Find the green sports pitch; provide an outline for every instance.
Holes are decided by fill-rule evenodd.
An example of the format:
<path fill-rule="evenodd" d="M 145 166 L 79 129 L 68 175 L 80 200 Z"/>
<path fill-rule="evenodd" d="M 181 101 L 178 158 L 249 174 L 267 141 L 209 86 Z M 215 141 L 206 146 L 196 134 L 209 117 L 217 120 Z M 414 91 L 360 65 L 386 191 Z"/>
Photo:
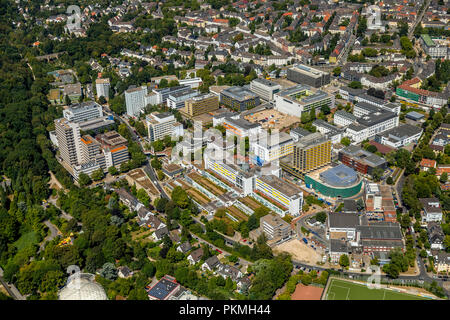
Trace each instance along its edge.
<path fill-rule="evenodd" d="M 391 290 L 385 289 L 370 289 L 364 284 L 360 284 L 348 281 L 337 279 L 331 278 L 328 287 L 328 289 L 325 296 L 325 300 L 429 300 L 432 298 L 423 297 L 415 295 L 405 293 L 397 292 Z"/>

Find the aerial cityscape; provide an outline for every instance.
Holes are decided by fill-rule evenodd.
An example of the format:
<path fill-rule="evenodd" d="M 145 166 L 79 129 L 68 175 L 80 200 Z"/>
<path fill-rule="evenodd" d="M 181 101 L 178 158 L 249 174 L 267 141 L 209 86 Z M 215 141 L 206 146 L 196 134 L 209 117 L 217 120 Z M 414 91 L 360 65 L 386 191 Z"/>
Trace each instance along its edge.
<path fill-rule="evenodd" d="M 186 301 L 193 303 L 209 300 L 448 300 L 450 296 L 450 32 L 450 4 L 448 0 L 194 0 L 186 1 L 173 0 L 0 0 L 0 300 L 172 300 L 184 306 L 177 313 L 212 316 L 214 309 L 189 311 Z M 258 309 L 239 309 L 240 314 L 270 314 L 269 305 L 260 304 Z M 224 305 L 223 313 L 231 312 L 230 305 Z"/>

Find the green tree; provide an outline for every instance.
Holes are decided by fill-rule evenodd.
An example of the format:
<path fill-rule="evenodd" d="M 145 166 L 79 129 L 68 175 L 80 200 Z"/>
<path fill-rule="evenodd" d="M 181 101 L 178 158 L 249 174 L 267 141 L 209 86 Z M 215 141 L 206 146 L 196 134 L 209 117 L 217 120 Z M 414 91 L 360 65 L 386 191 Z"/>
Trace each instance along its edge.
<path fill-rule="evenodd" d="M 351 142 L 350 138 L 346 137 L 343 137 L 341 140 L 341 144 L 345 146 L 349 146 Z"/>
<path fill-rule="evenodd" d="M 78 181 L 80 185 L 81 186 L 85 186 L 90 184 L 91 183 L 91 179 L 88 175 L 83 172 L 82 172 L 79 174 Z"/>
<path fill-rule="evenodd" d="M 91 176 L 94 181 L 98 181 L 104 178 L 104 173 L 102 168 L 100 168 L 98 169 L 91 173 L 93 174 Z"/>
<path fill-rule="evenodd" d="M 339 264 L 343 267 L 345 268 L 348 267 L 350 262 L 349 259 L 348 255 L 344 254 L 340 256 L 339 260 Z"/>

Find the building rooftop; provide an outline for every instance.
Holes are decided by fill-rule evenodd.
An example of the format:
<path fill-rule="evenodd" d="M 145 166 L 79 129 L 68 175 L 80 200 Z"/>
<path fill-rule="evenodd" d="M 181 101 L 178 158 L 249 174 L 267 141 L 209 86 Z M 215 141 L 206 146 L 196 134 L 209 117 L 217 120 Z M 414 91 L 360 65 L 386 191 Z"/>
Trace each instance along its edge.
<path fill-rule="evenodd" d="M 359 225 L 359 218 L 358 214 L 352 213 L 329 213 L 328 219 L 330 228 L 357 228 L 355 227 Z"/>
<path fill-rule="evenodd" d="M 262 126 L 261 125 L 257 123 L 252 123 L 244 119 L 240 118 L 236 119 L 230 118 L 226 118 L 225 121 L 226 122 L 236 127 L 243 128 L 241 129 L 247 130 L 255 128 Z"/>
<path fill-rule="evenodd" d="M 323 75 L 327 74 L 327 73 L 318 69 L 313 68 L 302 64 L 297 64 L 290 68 L 294 71 L 302 73 L 311 77 L 317 78 L 322 76 Z"/>
<path fill-rule="evenodd" d="M 415 111 L 412 111 L 408 113 L 404 116 L 407 118 L 414 120 L 420 120 L 424 118 L 425 116 L 422 114 Z"/>
<path fill-rule="evenodd" d="M 301 189 L 300 189 L 294 185 L 285 181 L 284 180 L 273 175 L 264 175 L 259 177 L 259 179 L 275 189 L 278 190 L 285 195 L 291 197 L 297 196 L 301 191 Z"/>
<path fill-rule="evenodd" d="M 353 158 L 355 158 L 362 162 L 367 164 L 372 167 L 376 167 L 381 165 L 385 163 L 386 161 L 385 159 L 376 155 L 357 146 L 353 145 L 350 145 L 345 148 L 339 151 L 340 152 L 349 156 Z"/>
<path fill-rule="evenodd" d="M 180 286 L 175 280 L 176 279 L 166 276 L 164 276 L 161 280 L 148 290 L 148 295 L 159 300 L 163 300 L 167 298 L 171 292 L 173 292 L 176 288 Z"/>
<path fill-rule="evenodd" d="M 301 148 L 305 148 L 313 146 L 324 142 L 330 140 L 319 132 L 315 132 L 301 138 L 299 140 L 295 145 L 296 147 Z"/>
<path fill-rule="evenodd" d="M 421 127 L 415 126 L 408 124 L 402 124 L 397 127 L 393 128 L 382 133 L 381 135 L 385 137 L 394 142 L 403 140 L 407 138 L 418 134 L 422 132 L 423 130 Z"/>
<path fill-rule="evenodd" d="M 222 90 L 221 94 L 223 94 L 232 98 L 239 101 L 243 101 L 256 98 L 259 96 L 257 95 L 251 91 L 245 88 L 237 86 L 234 86 L 229 88 Z"/>
<path fill-rule="evenodd" d="M 278 83 L 268 80 L 264 78 L 257 78 L 251 81 L 253 82 L 257 82 L 266 86 L 272 87 L 279 86 L 281 86 Z"/>
<path fill-rule="evenodd" d="M 397 223 L 393 223 L 391 224 L 376 224 L 368 226 L 358 226 L 358 230 L 360 234 L 361 239 L 368 240 L 402 240 L 402 234 L 400 229 L 400 225 Z"/>
<path fill-rule="evenodd" d="M 359 179 L 358 175 L 355 170 L 342 164 L 331 168 L 321 173 L 320 174 L 320 179 L 327 184 L 334 187 L 348 187 L 354 185 Z"/>

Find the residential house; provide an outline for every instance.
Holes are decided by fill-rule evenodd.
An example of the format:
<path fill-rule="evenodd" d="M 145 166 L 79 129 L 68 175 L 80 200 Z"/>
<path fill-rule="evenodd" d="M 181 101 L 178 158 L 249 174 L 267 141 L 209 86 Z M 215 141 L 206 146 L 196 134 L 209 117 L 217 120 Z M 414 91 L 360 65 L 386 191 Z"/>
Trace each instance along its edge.
<path fill-rule="evenodd" d="M 216 255 L 214 255 L 210 257 L 203 263 L 201 267 L 203 271 L 210 270 L 208 271 L 213 271 L 220 266 L 220 262 Z"/>
<path fill-rule="evenodd" d="M 199 262 L 203 255 L 203 250 L 202 248 L 198 248 L 190 253 L 190 254 L 187 258 L 190 263 L 191 264 L 195 264 Z"/>
<path fill-rule="evenodd" d="M 423 223 L 427 222 L 431 222 L 433 221 L 438 222 L 442 221 L 442 209 L 438 199 L 436 198 L 421 198 L 418 200 L 422 203 L 423 209 L 421 212 L 422 217 L 422 221 Z"/>

